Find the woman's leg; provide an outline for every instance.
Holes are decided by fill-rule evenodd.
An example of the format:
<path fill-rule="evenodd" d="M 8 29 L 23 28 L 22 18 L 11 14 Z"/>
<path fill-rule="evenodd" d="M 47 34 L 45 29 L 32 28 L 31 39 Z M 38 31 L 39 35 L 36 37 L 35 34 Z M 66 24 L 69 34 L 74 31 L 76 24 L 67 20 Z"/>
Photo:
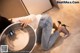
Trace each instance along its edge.
<path fill-rule="evenodd" d="M 36 31 L 37 37 L 37 44 L 41 44 L 41 40 L 42 34 L 42 26 L 41 28 L 38 24 L 38 27 Z"/>
<path fill-rule="evenodd" d="M 52 33 L 50 32 L 52 29 L 52 22 L 51 18 L 47 15 L 43 15 L 41 19 L 40 20 L 36 33 L 37 35 L 37 43 L 41 44 L 39 43 L 43 44 L 41 43 L 42 35 L 42 34 L 46 32 L 46 29 L 44 32 L 43 29 L 47 27 L 48 23 L 49 22 L 51 23 L 50 29 L 48 29 L 51 30 L 47 33 Z M 48 16 L 50 21 L 48 21 L 46 20 L 48 20 Z M 49 34 L 49 36 L 50 36 L 50 35 Z M 48 30 L 47 30 L 47 31 L 48 31 Z"/>
<path fill-rule="evenodd" d="M 53 35 L 51 35 L 52 28 L 54 27 L 55 28 L 53 23 L 52 22 L 51 18 L 49 16 L 45 15 L 44 14 L 40 21 L 39 24 L 37 32 L 37 35 L 38 39 L 37 37 L 38 42 L 42 43 L 41 44 L 41 47 L 45 50 L 46 50 L 50 49 L 55 42 L 57 38 L 58 38 L 60 34 L 59 35 L 60 31 L 61 31 L 66 28 L 62 28 L 62 26 L 60 24 L 57 29 L 57 25 L 55 31 Z"/>
<path fill-rule="evenodd" d="M 49 41 L 47 50 L 51 48 L 54 44 L 58 38 L 59 36 L 60 35 L 58 30 L 57 30 L 50 36 L 50 40 Z"/>
<path fill-rule="evenodd" d="M 57 32 L 54 33 L 54 36 L 51 37 L 51 32 L 54 25 L 52 22 L 51 17 L 50 17 L 47 15 L 43 15 L 39 23 L 37 31 L 37 42 L 42 44 L 41 45 L 41 46 L 43 50 L 48 50 L 48 49 L 52 47 L 50 46 L 52 46 L 59 35 L 59 33 Z M 56 29 L 57 31 L 57 26 Z M 55 28 L 55 27 L 54 26 L 54 28 Z"/>
<path fill-rule="evenodd" d="M 53 28 L 53 24 L 51 19 L 52 18 L 46 15 L 43 15 L 43 16 L 40 21 L 40 25 L 42 28 L 41 41 L 41 45 L 42 49 L 47 50 L 49 46 L 49 42 L 51 34 L 52 28 Z"/>

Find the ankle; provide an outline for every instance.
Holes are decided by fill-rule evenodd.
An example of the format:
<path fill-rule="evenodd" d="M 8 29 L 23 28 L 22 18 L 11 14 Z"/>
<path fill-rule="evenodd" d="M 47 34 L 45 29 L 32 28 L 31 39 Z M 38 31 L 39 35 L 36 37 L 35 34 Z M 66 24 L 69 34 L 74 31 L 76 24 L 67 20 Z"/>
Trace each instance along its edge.
<path fill-rule="evenodd" d="M 53 27 L 56 31 L 58 28 L 55 23 L 53 23 Z"/>

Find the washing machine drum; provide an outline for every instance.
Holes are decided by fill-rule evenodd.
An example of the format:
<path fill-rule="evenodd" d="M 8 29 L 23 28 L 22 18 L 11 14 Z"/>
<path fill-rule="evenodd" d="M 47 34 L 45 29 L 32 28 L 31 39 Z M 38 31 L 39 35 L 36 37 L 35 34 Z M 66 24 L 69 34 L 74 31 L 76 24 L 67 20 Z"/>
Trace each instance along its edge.
<path fill-rule="evenodd" d="M 22 27 L 21 23 L 14 23 L 5 28 L 3 32 L 1 34 L 1 42 L 0 46 L 2 46 L 7 45 L 8 47 L 8 52 L 13 53 L 30 53 L 33 49 L 35 47 L 36 39 L 36 35 L 33 29 L 30 25 L 25 26 L 27 27 Z"/>

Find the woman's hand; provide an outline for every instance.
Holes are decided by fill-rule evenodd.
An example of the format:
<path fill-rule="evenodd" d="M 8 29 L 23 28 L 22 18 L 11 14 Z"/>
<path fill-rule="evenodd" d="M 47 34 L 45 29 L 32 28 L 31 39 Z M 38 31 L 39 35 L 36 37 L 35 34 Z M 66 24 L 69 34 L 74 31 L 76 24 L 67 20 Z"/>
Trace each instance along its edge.
<path fill-rule="evenodd" d="M 33 21 L 30 19 L 23 19 L 18 21 L 21 22 L 22 26 L 25 27 L 30 23 Z"/>
<path fill-rule="evenodd" d="M 15 22 L 20 22 L 24 28 L 27 24 L 28 24 L 32 22 L 33 20 L 29 17 L 24 17 L 20 18 L 13 18 L 9 20 L 12 20 L 13 24 Z"/>

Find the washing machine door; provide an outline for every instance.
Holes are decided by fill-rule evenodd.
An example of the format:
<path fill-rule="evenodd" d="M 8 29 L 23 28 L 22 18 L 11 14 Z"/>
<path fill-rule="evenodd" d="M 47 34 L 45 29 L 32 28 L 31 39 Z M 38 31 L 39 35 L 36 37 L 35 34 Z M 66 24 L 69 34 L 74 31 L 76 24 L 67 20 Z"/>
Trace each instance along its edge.
<path fill-rule="evenodd" d="M 36 41 L 36 35 L 34 29 L 29 25 L 27 25 L 27 26 L 23 28 L 21 24 L 22 23 L 14 23 L 5 28 L 3 32 L 1 33 L 0 40 L 0 48 L 2 49 L 1 52 L 4 52 L 3 49 L 4 46 L 7 46 L 7 52 L 10 53 L 8 52 L 13 53 L 29 53 L 34 49 Z"/>

